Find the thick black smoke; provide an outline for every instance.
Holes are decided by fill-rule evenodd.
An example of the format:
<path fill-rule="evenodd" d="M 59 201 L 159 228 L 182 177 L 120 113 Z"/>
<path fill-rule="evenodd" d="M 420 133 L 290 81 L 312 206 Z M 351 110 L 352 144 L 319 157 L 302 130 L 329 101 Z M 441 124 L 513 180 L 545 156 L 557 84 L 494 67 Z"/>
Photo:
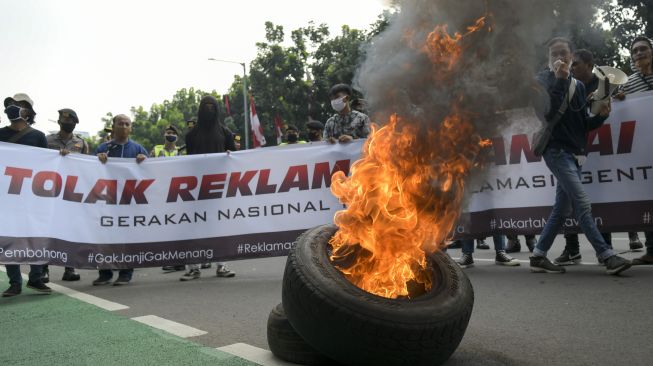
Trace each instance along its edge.
<path fill-rule="evenodd" d="M 366 59 L 356 74 L 355 86 L 364 92 L 375 122 L 383 125 L 395 113 L 419 125 L 422 130 L 438 128 L 446 116 L 453 114 L 453 105 L 458 105 L 466 114 L 480 136 L 486 138 L 497 137 L 510 121 L 503 112 L 545 103 L 546 93 L 539 89 L 534 77 L 537 71 L 545 68 L 546 41 L 554 36 L 569 36 L 575 22 L 592 18 L 595 0 L 544 1 L 536 0 L 406 0 L 397 2 L 399 10 L 385 30 L 370 43 Z M 442 65 L 435 65 L 422 48 L 431 32 L 439 25 L 446 25 L 449 34 L 456 32 L 463 34 L 483 15 L 487 18 L 485 27 L 459 40 L 464 52 L 462 56 L 449 71 Z M 533 131 L 539 126 L 533 125 L 526 128 Z M 434 142 L 422 139 L 422 145 Z"/>

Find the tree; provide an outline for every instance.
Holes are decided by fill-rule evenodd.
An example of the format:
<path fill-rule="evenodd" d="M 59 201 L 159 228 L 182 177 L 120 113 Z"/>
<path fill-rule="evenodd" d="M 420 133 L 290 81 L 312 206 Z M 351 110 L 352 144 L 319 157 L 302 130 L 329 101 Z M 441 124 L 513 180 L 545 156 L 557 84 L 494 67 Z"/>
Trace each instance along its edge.
<path fill-rule="evenodd" d="M 604 12 L 603 21 L 608 23 L 618 45 L 623 50 L 625 54 L 629 55 L 628 48 L 632 40 L 637 36 L 642 35 L 653 36 L 653 8 L 650 0 L 618 0 L 609 2 L 603 5 L 602 9 Z M 619 64 L 622 68 L 630 70 L 629 57 L 621 57 Z"/>

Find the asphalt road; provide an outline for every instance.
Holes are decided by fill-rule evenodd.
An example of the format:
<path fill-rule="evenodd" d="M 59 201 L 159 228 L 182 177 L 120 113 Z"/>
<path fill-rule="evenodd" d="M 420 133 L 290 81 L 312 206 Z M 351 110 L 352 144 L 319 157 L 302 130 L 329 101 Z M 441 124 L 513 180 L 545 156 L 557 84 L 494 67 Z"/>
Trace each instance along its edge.
<path fill-rule="evenodd" d="M 585 265 L 569 267 L 567 274 L 532 274 L 525 262 L 519 267 L 501 267 L 494 264 L 493 250 L 477 250 L 474 257 L 477 261 L 475 267 L 466 270 L 475 290 L 474 312 L 462 343 L 447 365 L 651 365 L 651 338 L 653 334 L 653 267 L 635 267 L 618 277 L 606 275 L 603 267 L 597 265 L 593 250 L 581 235 L 581 251 Z M 83 280 L 73 283 L 59 281 L 62 269 L 51 267 L 53 282 L 130 307 L 115 313 L 129 318 L 146 315 L 155 315 L 203 330 L 209 333 L 190 340 L 212 347 L 219 347 L 240 342 L 267 349 L 266 323 L 269 310 L 281 301 L 281 284 L 285 258 L 272 258 L 230 262 L 229 266 L 238 274 L 233 278 L 216 278 L 214 268 L 202 271 L 202 279 L 186 282 L 178 281 L 183 272 L 164 273 L 158 268 L 136 270 L 132 284 L 122 287 L 93 287 L 90 282 L 97 276 L 95 271 L 80 271 Z M 617 251 L 627 251 L 628 242 L 624 234 L 615 234 L 614 246 Z M 550 255 L 553 259 L 562 251 L 563 239 L 559 236 Z M 521 260 L 528 260 L 528 254 L 523 252 L 513 256 Z M 642 253 L 624 253 L 631 260 Z M 451 256 L 458 257 L 460 250 L 449 250 Z"/>

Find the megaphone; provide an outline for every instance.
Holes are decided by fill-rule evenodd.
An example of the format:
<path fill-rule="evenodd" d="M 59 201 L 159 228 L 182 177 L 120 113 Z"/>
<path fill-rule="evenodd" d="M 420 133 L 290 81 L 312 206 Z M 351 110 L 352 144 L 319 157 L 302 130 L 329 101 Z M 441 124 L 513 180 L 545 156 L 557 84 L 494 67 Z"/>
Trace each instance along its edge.
<path fill-rule="evenodd" d="M 614 91 L 620 86 L 625 84 L 628 80 L 628 76 L 619 69 L 607 66 L 598 66 L 593 69 L 594 76 L 595 74 L 599 80 L 599 85 L 592 98 L 590 109 L 592 114 L 598 114 L 601 109 L 602 105 L 606 104 Z"/>

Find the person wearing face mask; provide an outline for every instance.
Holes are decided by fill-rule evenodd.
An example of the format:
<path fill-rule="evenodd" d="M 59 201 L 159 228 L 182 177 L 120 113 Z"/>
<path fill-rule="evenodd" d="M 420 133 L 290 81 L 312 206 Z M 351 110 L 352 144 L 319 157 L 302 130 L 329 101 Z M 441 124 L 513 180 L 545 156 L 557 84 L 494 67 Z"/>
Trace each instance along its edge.
<path fill-rule="evenodd" d="M 165 140 L 165 143 L 161 145 L 156 145 L 150 153 L 150 157 L 168 157 L 181 155 L 180 148 L 175 144 L 178 140 L 179 135 L 179 131 L 174 125 L 170 125 L 165 128 L 163 136 Z"/>
<path fill-rule="evenodd" d="M 324 128 L 323 139 L 333 143 L 337 141 L 344 143 L 360 138 L 367 138 L 370 132 L 370 120 L 368 116 L 351 108 L 350 101 L 353 93 L 351 87 L 346 84 L 337 84 L 330 89 L 329 96 L 331 100 L 331 106 L 337 113 L 328 119 Z"/>
<path fill-rule="evenodd" d="M 580 227 L 595 250 L 598 260 L 605 263 L 607 274 L 616 275 L 631 267 L 630 261 L 618 256 L 602 236 L 591 213 L 591 203 L 581 181 L 581 169 L 587 155 L 588 132 L 602 125 L 610 114 L 610 103 L 604 104 L 598 114 L 590 118 L 586 104 L 586 93 L 584 84 L 571 76 L 570 67 L 572 63 L 572 43 L 564 38 L 556 37 L 547 42 L 549 62 L 549 68 L 538 74 L 537 78 L 542 96 L 538 102 L 547 101 L 546 106 L 538 110 L 538 114 L 551 128 L 550 138 L 545 141 L 542 156 L 547 166 L 557 180 L 555 200 L 552 210 L 530 258 L 530 270 L 535 273 L 565 273 L 564 267 L 551 263 L 547 258 L 547 252 L 551 249 L 554 240 L 567 218 L 574 215 Z"/>
<path fill-rule="evenodd" d="M 324 126 L 321 122 L 314 120 L 309 121 L 311 122 L 306 123 L 307 135 L 310 142 L 317 142 L 322 141 L 322 137 L 324 128 Z"/>
<path fill-rule="evenodd" d="M 10 126 L 0 128 L 0 141 L 44 148 L 48 147 L 46 137 L 42 132 L 35 129 L 30 126 L 34 121 L 35 114 L 33 107 L 34 103 L 28 95 L 23 93 L 18 93 L 12 97 L 8 97 L 4 101 L 5 112 L 10 122 Z M 7 276 L 9 277 L 10 287 L 1 295 L 4 297 L 10 297 L 18 295 L 22 292 L 22 278 L 20 270 L 20 265 L 16 264 L 5 264 Z M 48 294 L 52 290 L 42 281 L 42 265 L 30 264 L 29 279 L 26 286 L 38 292 Z"/>
<path fill-rule="evenodd" d="M 189 132 L 186 137 L 186 147 L 188 155 L 218 153 L 222 153 L 236 150 L 233 134 L 220 119 L 219 106 L 217 99 L 210 95 L 202 97 L 199 105 L 197 122 L 193 124 L 193 128 Z M 182 281 L 191 281 L 200 278 L 201 274 L 199 264 L 192 264 L 187 266 L 187 272 L 179 279 Z M 216 277 L 234 277 L 236 273 L 229 269 L 225 263 L 217 262 Z M 203 264 L 201 268 L 209 268 L 210 264 Z"/>
<path fill-rule="evenodd" d="M 58 111 L 59 115 L 58 123 L 60 127 L 60 131 L 47 136 L 48 149 L 58 150 L 63 157 L 70 153 L 89 154 L 89 147 L 86 141 L 79 136 L 74 134 L 73 132 L 79 122 L 78 116 L 74 110 L 66 108 Z M 80 275 L 76 273 L 74 268 L 70 267 L 66 267 L 62 279 L 64 281 L 76 281 L 80 280 Z M 43 283 L 49 283 L 49 268 L 47 265 L 43 267 Z"/>
<path fill-rule="evenodd" d="M 166 143 L 159 145 L 155 145 L 153 149 L 150 153 L 151 158 L 165 157 L 169 157 L 182 155 L 181 148 L 176 146 L 176 142 L 178 141 L 179 131 L 175 126 L 169 124 L 164 130 L 163 136 Z M 165 272 L 183 271 L 185 269 L 185 265 L 181 264 L 182 265 L 175 265 L 163 266 L 162 269 Z"/>
<path fill-rule="evenodd" d="M 277 146 L 285 146 L 295 144 L 302 144 L 306 143 L 305 141 L 301 140 L 299 140 L 299 131 L 297 127 L 293 125 L 289 125 L 287 126 L 285 136 L 286 142 L 280 144 Z"/>

